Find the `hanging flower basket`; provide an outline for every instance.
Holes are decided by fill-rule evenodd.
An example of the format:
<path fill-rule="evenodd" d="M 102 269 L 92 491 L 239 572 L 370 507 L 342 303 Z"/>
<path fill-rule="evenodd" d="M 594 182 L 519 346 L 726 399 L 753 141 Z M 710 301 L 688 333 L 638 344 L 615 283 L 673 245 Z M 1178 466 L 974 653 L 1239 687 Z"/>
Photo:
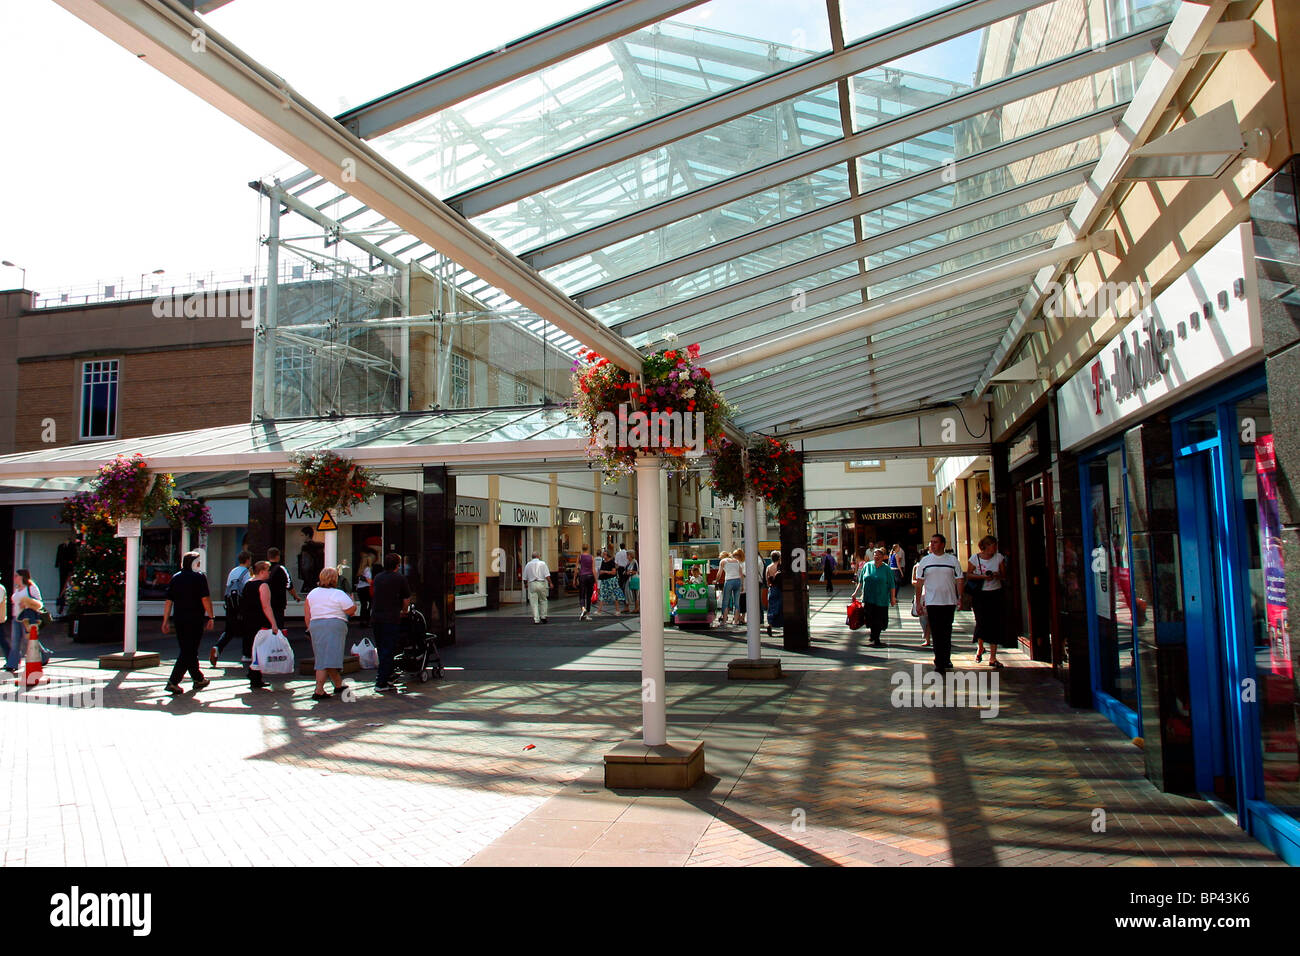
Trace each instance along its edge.
<path fill-rule="evenodd" d="M 747 447 L 748 469 L 744 468 L 741 446 L 724 438 L 711 453 L 712 475 L 710 483 L 721 494 L 740 500 L 748 491 L 769 502 L 782 525 L 799 520 L 799 512 L 795 505 L 795 491 L 802 477 L 802 463 L 798 454 L 789 443 L 765 436 L 754 436 Z"/>
<path fill-rule="evenodd" d="M 137 454 L 130 457 L 120 455 L 101 466 L 88 492 L 80 493 L 67 500 L 74 512 L 86 516 L 102 516 L 106 521 L 115 522 L 128 518 L 147 519 L 170 508 L 173 497 L 174 479 L 169 473 L 151 474 L 144 456 Z"/>
<path fill-rule="evenodd" d="M 375 497 L 379 493 L 373 475 L 350 459 L 344 458 L 332 452 L 311 452 L 294 454 L 295 470 L 292 477 L 300 486 L 302 498 L 313 512 L 321 514 L 327 511 L 336 511 L 349 516 L 355 507 Z"/>
<path fill-rule="evenodd" d="M 168 519 L 173 528 L 187 527 L 192 534 L 200 538 L 208 534 L 212 526 L 212 520 L 210 508 L 200 499 L 173 499 L 172 506 L 168 511 Z"/>
<path fill-rule="evenodd" d="M 632 472 L 639 455 L 657 455 L 676 460 L 678 468 L 712 449 L 720 438 L 733 409 L 713 384 L 709 371 L 698 364 L 699 346 L 691 345 L 684 348 L 666 348 L 644 358 L 639 386 L 627 371 L 616 366 L 595 351 L 584 349 L 574 364 L 572 416 L 584 422 L 589 431 L 588 456 L 600 463 L 609 482 Z"/>

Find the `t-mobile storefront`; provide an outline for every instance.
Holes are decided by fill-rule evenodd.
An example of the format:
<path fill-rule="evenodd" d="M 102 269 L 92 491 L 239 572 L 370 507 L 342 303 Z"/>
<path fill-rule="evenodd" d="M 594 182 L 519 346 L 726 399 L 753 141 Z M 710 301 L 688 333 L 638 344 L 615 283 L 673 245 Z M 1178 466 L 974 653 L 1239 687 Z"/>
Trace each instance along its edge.
<path fill-rule="evenodd" d="M 1292 862 L 1300 862 L 1300 748 L 1297 744 L 1297 649 L 1288 637 L 1285 580 L 1279 544 L 1272 420 L 1263 360 L 1255 238 L 1250 222 L 1236 228 L 1143 311 L 1057 392 L 1061 449 L 1078 457 L 1090 678 L 1094 705 L 1144 747 L 1149 778 L 1166 791 L 1204 794 L 1238 817 L 1240 824 Z"/>

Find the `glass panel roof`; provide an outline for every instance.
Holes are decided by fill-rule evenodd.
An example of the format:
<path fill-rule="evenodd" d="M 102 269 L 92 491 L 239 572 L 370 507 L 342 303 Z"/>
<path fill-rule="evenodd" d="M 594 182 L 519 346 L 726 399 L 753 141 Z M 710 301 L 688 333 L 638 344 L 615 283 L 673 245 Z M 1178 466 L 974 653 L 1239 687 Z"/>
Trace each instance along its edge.
<path fill-rule="evenodd" d="M 734 348 L 825 317 L 844 315 L 960 272 L 1050 246 L 1150 62 L 1152 45 L 1177 9 L 1178 0 L 1052 0 L 949 40 L 926 18 L 940 11 L 1001 15 L 1018 7 L 1000 0 L 840 0 L 834 32 L 823 0 L 710 0 L 683 13 L 494 86 L 370 141 L 433 194 L 471 212 L 471 223 L 542 270 L 540 275 L 640 348 L 654 346 L 670 330 L 714 350 Z M 845 373 L 874 353 L 878 368 L 892 356 L 918 364 L 916 346 L 954 333 L 991 356 L 999 322 L 1008 324 L 1029 276 L 954 308 L 894 318 L 862 341 L 872 353 L 836 339 L 766 370 L 746 370 L 732 382 L 756 382 L 779 370 L 794 389 L 809 390 L 827 369 Z M 317 179 L 300 187 L 305 199 L 374 234 L 373 242 L 403 258 L 427 260 L 436 253 Z M 491 419 L 454 425 L 402 422 L 390 436 L 394 442 L 489 440 L 483 433 L 524 434 L 542 422 Z M 456 282 L 486 308 L 542 328 L 547 324 L 477 278 L 447 265 Z M 883 40 L 903 24 L 912 53 L 862 69 Z M 847 50 L 831 42 L 841 27 Z M 945 324 L 970 312 L 970 324 Z"/>

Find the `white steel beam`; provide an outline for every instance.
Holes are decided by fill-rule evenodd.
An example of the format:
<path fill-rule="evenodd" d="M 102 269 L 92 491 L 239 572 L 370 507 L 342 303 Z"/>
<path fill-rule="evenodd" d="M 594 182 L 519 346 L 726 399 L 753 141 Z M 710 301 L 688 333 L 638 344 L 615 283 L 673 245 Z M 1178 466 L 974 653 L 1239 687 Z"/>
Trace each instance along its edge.
<path fill-rule="evenodd" d="M 456 195 L 449 203 L 470 218 L 627 159 L 833 83 L 840 79 L 881 66 L 1041 5 L 1044 0 L 971 0 L 965 3 L 924 16 L 849 46 L 842 51 L 828 53 L 645 122 Z"/>
<path fill-rule="evenodd" d="M 701 4 L 705 0 L 613 0 L 515 41 L 495 51 L 490 51 L 338 115 L 337 120 L 359 138 L 369 139 L 427 117 L 494 87 L 527 75 Z M 491 12 L 485 8 L 481 13 L 487 17 Z"/>
<path fill-rule="evenodd" d="M 1079 51 L 1052 63 L 987 85 L 856 134 L 723 181 L 744 195 L 951 124 L 955 118 L 962 118 L 1121 64 L 1149 52 L 1165 31 L 1161 26 L 1102 47 Z M 448 203 L 469 219 L 690 135 L 805 92 L 794 79 L 805 64 L 642 125 L 464 191 L 448 199 Z M 682 206 L 691 209 L 693 197 L 707 206 L 728 191 L 714 187 L 684 194 Z M 717 109 L 717 104 L 732 99 L 746 101 L 746 108 L 731 116 Z M 748 91 L 760 84 L 764 99 L 749 107 Z M 681 122 L 682 115 L 697 121 L 708 116 L 706 126 Z M 842 54 L 827 54 L 832 59 L 852 56 L 852 46 Z"/>
<path fill-rule="evenodd" d="M 1066 213 L 1065 207 L 1058 207 L 984 232 L 965 237 L 914 255 L 804 291 L 801 299 L 808 306 L 813 306 L 853 291 L 933 267 L 995 244 L 1053 226 L 1062 221 Z M 674 327 L 673 331 L 703 343 L 727 333 L 745 329 L 781 316 L 793 314 L 792 298 L 788 296 L 697 327 Z M 1024 279 L 1033 273 L 1024 272 Z"/>
<path fill-rule="evenodd" d="M 781 286 L 857 260 L 867 258 L 977 220 L 1009 211 L 1082 183 L 1091 165 L 1074 167 L 953 208 L 948 211 L 890 229 L 858 242 L 838 247 L 812 257 L 745 279 L 729 283 L 722 287 L 625 321 L 610 324 L 622 335 L 633 336 Z M 600 304 L 579 295 L 576 300 L 587 309 Z M 874 269 L 863 275 L 873 283 L 883 280 L 873 277 Z M 994 242 L 983 233 L 984 244 Z M 1063 209 L 1058 213 L 1062 219 L 1065 213 Z M 943 258 L 954 258 L 960 252 Z"/>
<path fill-rule="evenodd" d="M 961 159 L 952 166 L 939 166 L 862 192 L 859 196 L 837 202 L 701 249 L 629 275 L 603 283 L 574 296 L 586 307 L 590 308 L 747 255 L 950 185 L 956 176 L 964 181 L 1114 129 L 1124 106 L 1115 106 L 1015 139 Z M 548 255 L 524 253 L 521 258 L 540 269 L 559 262 Z"/>
<path fill-rule="evenodd" d="M 798 369 L 822 364 L 831 349 L 866 345 L 867 337 L 888 332 L 974 302 L 988 299 L 992 301 L 941 319 L 929 327 L 936 331 L 946 331 L 980 319 L 997 316 L 1008 322 L 1022 295 L 1026 280 L 1023 277 L 961 296 L 939 308 L 931 306 L 913 310 L 874 325 L 865 333 L 856 329 L 792 351 L 782 356 L 778 366 L 781 370 L 770 375 L 765 372 L 757 375 L 749 370 L 742 373 L 746 380 L 740 387 L 747 387 L 789 374 Z M 862 307 L 859 303 L 807 322 L 806 327 L 856 314 Z M 735 386 L 729 383 L 726 375 L 716 375 L 713 380 L 729 394 Z M 817 362 L 794 367 L 788 364 L 814 356 L 820 357 Z M 973 273 L 985 265 L 961 273 L 954 274 L 950 278 Z M 798 331 L 799 326 L 788 331 Z"/>
<path fill-rule="evenodd" d="M 873 125 L 862 131 L 723 180 L 535 248 L 523 255 L 536 269 L 545 268 L 652 231 L 673 222 L 882 149 L 886 149 L 1021 98 L 1032 96 L 1121 64 L 1149 52 L 1162 31 L 1152 30 L 1112 45 L 1103 51 L 1082 51 L 1028 73 L 1003 79 L 930 107 Z"/>
<path fill-rule="evenodd" d="M 787 424 L 801 428 L 851 413 L 863 416 L 877 410 L 896 407 L 911 400 L 940 400 L 956 398 L 965 394 L 966 386 L 957 384 L 953 373 L 966 374 L 972 383 L 978 372 L 978 364 L 971 364 L 921 379 L 915 379 L 885 395 L 877 396 L 862 396 L 828 406 L 817 403 L 815 395 L 801 394 L 795 397 L 782 413 L 744 422 L 749 431 L 768 430 Z"/>
<path fill-rule="evenodd" d="M 1004 262 L 949 281 L 936 283 L 859 310 L 854 314 L 835 321 L 823 322 L 797 333 L 772 338 L 757 345 L 705 357 L 705 362 L 713 374 L 751 366 L 786 354 L 790 349 L 822 342 L 834 335 L 853 329 L 867 329 L 874 323 L 913 309 L 939 305 L 945 301 L 1013 278 L 1031 274 L 1046 265 L 1075 258 L 1101 249 L 1115 247 L 1114 233 L 1101 232 L 1069 244 L 1014 257 Z"/>
<path fill-rule="evenodd" d="M 894 367 L 902 360 L 946 354 L 958 345 L 966 350 L 990 348 L 1005 329 L 1005 321 L 986 321 L 956 331 L 949 337 L 937 341 L 930 339 L 912 344 L 906 343 L 890 352 L 874 352 L 868 345 L 838 355 L 837 367 L 831 372 L 810 371 L 806 376 L 764 386 L 761 390 L 743 395 L 734 395 L 731 389 L 725 393 L 728 399 L 748 412 L 752 411 L 774 394 L 783 395 L 805 383 L 812 382 L 819 388 L 829 388 L 852 380 L 865 381 Z M 940 334 L 924 329 L 919 331 L 927 336 Z"/>
<path fill-rule="evenodd" d="M 1220 19 L 1230 4 L 1228 0 L 1201 0 L 1181 4 L 1120 123 L 1099 160 L 1057 241 L 1061 245 L 1093 230 L 1121 185 L 1119 178 L 1133 151 L 1143 145 L 1156 129 L 1181 86 L 1215 37 Z M 1034 278 L 1020 309 L 977 384 L 975 394 L 982 395 L 990 387 L 990 379 L 999 372 L 1018 347 L 1029 319 L 1040 309 L 1052 282 L 1060 279 L 1066 260 L 1044 267 Z"/>
<path fill-rule="evenodd" d="M 991 348 L 1001 331 L 986 329 L 960 338 L 920 343 L 897 354 L 880 356 L 877 365 L 869 359 L 859 360 L 850 367 L 831 374 L 812 378 L 760 396 L 751 396 L 741 407 L 744 415 L 753 415 L 772 406 L 789 406 L 791 394 L 815 394 L 820 403 L 853 392 L 873 392 L 880 384 L 890 384 L 901 379 L 913 379 L 939 362 Z"/>
<path fill-rule="evenodd" d="M 363 142 L 288 87 L 284 81 L 245 54 L 191 12 L 163 0 L 56 0 L 61 6 L 354 197 L 575 338 L 596 348 L 618 366 L 640 371 L 642 358 L 639 352 L 492 239 L 469 224 Z M 207 37 L 203 51 L 192 49 L 194 29 L 203 29 Z"/>
<path fill-rule="evenodd" d="M 912 382 L 890 393 L 867 400 L 860 398 L 825 407 L 819 407 L 807 414 L 788 414 L 779 419 L 771 419 L 763 423 L 748 423 L 748 427 L 767 429 L 786 422 L 796 423 L 799 429 L 825 422 L 851 413 L 863 417 L 878 413 L 889 412 L 917 402 L 933 402 L 955 400 L 965 396 L 978 373 L 978 365 L 973 363 L 945 373 Z M 961 380 L 960 375 L 966 375 L 965 382 Z"/>

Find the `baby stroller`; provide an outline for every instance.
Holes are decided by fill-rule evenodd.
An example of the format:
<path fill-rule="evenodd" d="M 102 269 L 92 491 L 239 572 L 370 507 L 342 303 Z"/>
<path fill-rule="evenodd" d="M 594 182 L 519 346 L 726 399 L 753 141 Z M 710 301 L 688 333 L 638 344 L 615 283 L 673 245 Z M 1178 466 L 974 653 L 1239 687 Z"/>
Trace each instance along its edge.
<path fill-rule="evenodd" d="M 398 671 L 415 676 L 421 683 L 443 677 L 444 669 L 433 635 L 428 632 L 426 617 L 412 607 L 399 632 L 398 645 L 394 658 L 394 666 Z"/>

